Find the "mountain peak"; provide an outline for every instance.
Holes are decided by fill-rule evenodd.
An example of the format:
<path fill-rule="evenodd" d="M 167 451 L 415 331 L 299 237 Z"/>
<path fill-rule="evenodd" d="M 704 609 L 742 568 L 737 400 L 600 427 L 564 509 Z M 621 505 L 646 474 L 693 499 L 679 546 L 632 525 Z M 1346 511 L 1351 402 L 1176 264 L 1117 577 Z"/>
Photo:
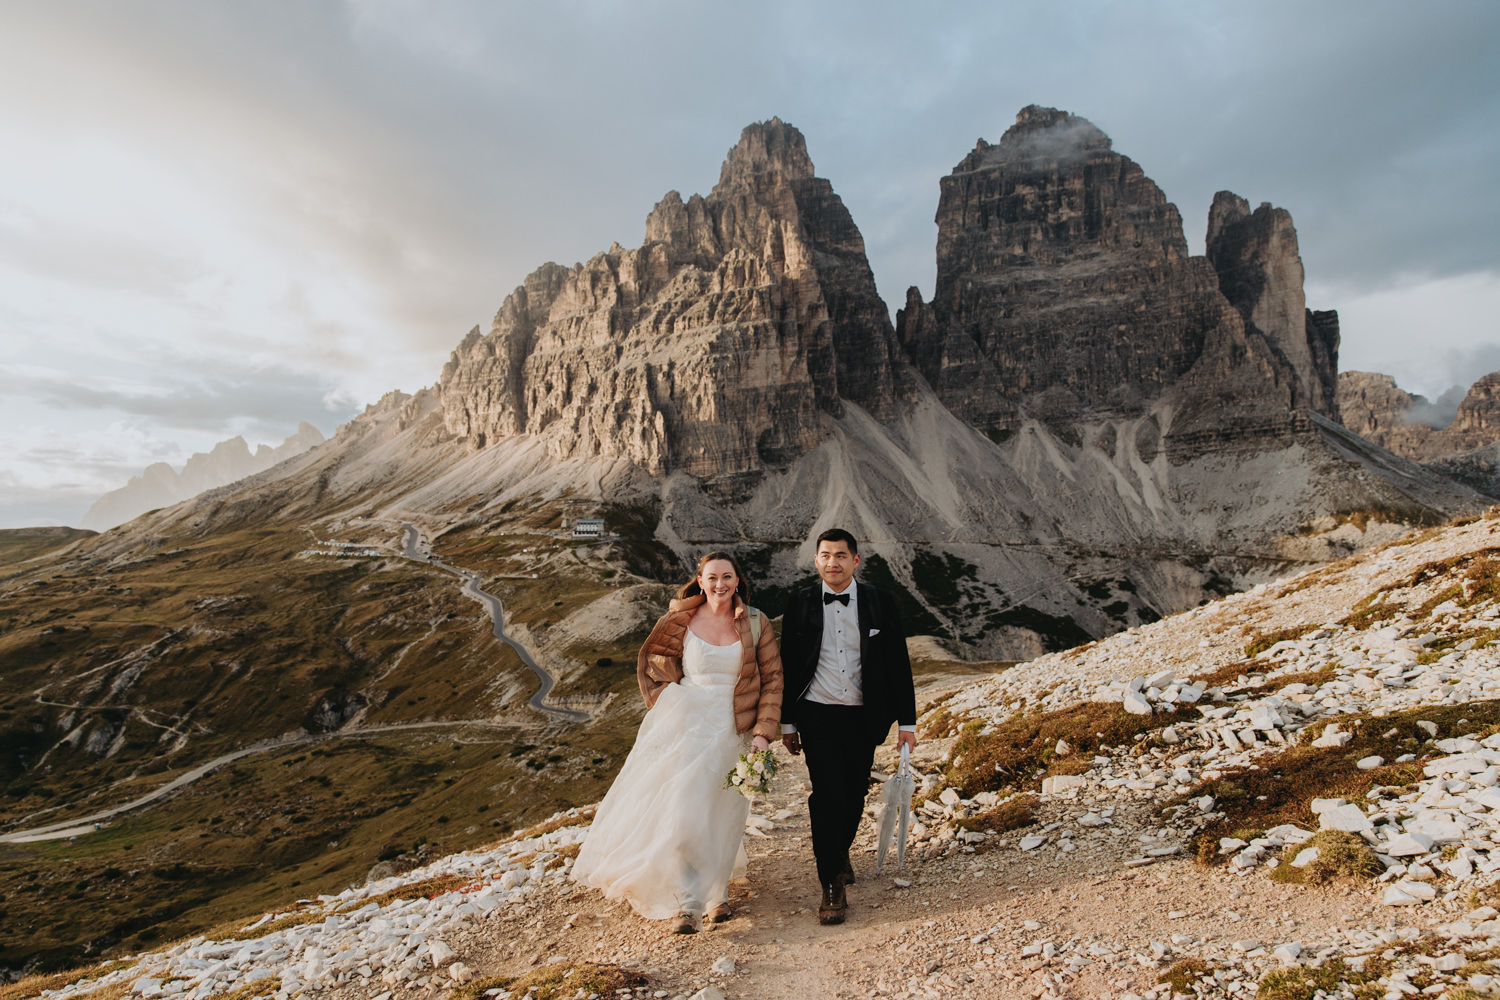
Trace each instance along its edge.
<path fill-rule="evenodd" d="M 758 178 L 765 178 L 772 183 L 813 179 L 814 166 L 807 152 L 805 138 L 796 127 L 774 117 L 767 121 L 750 124 L 743 129 L 738 144 L 730 150 L 722 167 L 720 179 L 715 190 L 737 188 L 755 184 Z"/>
<path fill-rule="evenodd" d="M 1098 152 L 1109 152 L 1113 147 L 1109 136 L 1086 119 L 1062 110 L 1030 104 L 1017 113 L 1015 124 L 1004 133 L 997 145 L 992 145 L 983 139 L 979 140 L 973 152 L 955 168 L 954 173 L 966 172 L 1005 164 L 1040 161 L 1064 162 L 1081 159 Z"/>

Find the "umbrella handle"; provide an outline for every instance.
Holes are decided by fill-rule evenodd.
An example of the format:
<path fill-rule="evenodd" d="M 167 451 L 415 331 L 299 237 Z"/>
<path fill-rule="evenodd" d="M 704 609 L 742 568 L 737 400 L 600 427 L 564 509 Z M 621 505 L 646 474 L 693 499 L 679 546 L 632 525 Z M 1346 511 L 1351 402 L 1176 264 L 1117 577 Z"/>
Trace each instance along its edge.
<path fill-rule="evenodd" d="M 910 746 L 903 742 L 900 748 L 900 761 L 897 773 L 898 776 L 904 776 L 910 774 Z"/>

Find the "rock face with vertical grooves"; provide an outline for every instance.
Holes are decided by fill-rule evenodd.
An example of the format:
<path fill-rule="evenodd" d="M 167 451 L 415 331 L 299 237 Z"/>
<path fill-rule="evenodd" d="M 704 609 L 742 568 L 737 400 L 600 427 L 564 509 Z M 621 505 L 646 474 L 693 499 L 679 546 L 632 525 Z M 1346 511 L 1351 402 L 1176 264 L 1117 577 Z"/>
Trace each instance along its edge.
<path fill-rule="evenodd" d="M 1249 334 L 1262 336 L 1280 360 L 1289 366 L 1295 378 L 1293 393 L 1294 405 L 1307 407 L 1337 420 L 1337 356 L 1339 340 L 1336 312 L 1314 313 L 1306 308 L 1303 285 L 1304 275 L 1295 227 L 1288 211 L 1263 203 L 1252 213 L 1246 200 L 1230 192 L 1217 192 L 1209 214 L 1206 250 L 1218 276 L 1220 290 L 1240 314 Z"/>
<path fill-rule="evenodd" d="M 636 250 L 613 248 L 571 268 L 545 264 L 505 300 L 488 334 L 470 332 L 442 371 L 441 389 L 446 427 L 476 449 L 517 434 L 538 435 L 556 457 L 624 457 L 657 476 L 679 469 L 703 480 L 734 481 L 782 466 L 817 446 L 827 432 L 822 417 L 839 417 L 850 402 L 887 421 L 912 399 L 912 377 L 900 358 L 886 309 L 876 291 L 860 233 L 828 181 L 816 177 L 801 132 L 777 119 L 747 127 L 723 165 L 719 182 L 707 197 L 667 194 L 647 218 L 645 243 Z"/>
<path fill-rule="evenodd" d="M 1323 388 L 1336 366 L 1337 317 L 1315 320 L 1316 346 L 1309 346 L 1294 231 L 1282 212 L 1269 234 L 1241 222 L 1227 201 L 1216 213 L 1218 245 L 1226 267 L 1239 272 L 1235 303 L 1221 291 L 1222 278 L 1208 259 L 1189 255 L 1178 211 L 1134 161 L 1114 151 L 1108 136 L 1081 117 L 1034 105 L 1023 110 L 996 146 L 983 141 L 941 182 L 936 290 L 929 304 L 913 291 L 898 318 L 898 335 L 907 353 L 949 408 L 992 437 L 1003 438 L 1030 417 L 1055 426 L 1103 418 L 1142 416 L 1159 403 L 1169 404 L 1159 419 L 1167 451 L 1179 460 L 1238 443 L 1260 444 L 1310 430 L 1303 408 L 1333 412 L 1332 390 Z M 1265 323 L 1269 331 L 1250 325 L 1249 316 Z"/>

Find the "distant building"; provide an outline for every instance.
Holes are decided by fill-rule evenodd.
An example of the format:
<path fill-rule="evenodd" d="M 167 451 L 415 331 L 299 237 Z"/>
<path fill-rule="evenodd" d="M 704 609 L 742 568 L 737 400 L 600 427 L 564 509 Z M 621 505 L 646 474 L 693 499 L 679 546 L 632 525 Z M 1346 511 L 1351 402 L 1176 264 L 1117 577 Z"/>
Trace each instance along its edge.
<path fill-rule="evenodd" d="M 601 538 L 604 534 L 604 520 L 595 518 L 578 518 L 572 530 L 572 538 Z"/>

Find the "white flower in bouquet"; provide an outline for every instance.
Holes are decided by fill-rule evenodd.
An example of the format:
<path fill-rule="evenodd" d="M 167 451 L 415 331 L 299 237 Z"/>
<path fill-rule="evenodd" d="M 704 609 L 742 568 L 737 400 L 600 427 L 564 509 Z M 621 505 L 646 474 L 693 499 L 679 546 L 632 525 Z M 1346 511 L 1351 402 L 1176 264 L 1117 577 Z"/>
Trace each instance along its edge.
<path fill-rule="evenodd" d="M 767 793 L 772 779 L 777 772 L 777 763 L 770 749 L 763 751 L 741 754 L 735 766 L 726 777 L 725 788 L 731 788 L 748 798 Z"/>

